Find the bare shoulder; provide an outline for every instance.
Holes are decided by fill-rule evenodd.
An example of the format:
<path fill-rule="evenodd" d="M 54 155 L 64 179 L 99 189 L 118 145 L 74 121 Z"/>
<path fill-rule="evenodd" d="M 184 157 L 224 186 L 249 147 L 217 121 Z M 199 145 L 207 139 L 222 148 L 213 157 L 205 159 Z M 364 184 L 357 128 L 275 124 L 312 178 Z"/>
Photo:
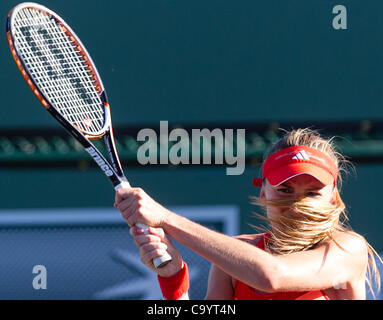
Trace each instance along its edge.
<path fill-rule="evenodd" d="M 233 237 L 239 240 L 247 242 L 253 245 L 256 245 L 259 240 L 259 238 L 263 235 L 261 234 L 244 234 Z"/>
<path fill-rule="evenodd" d="M 368 244 L 364 237 L 352 231 L 337 231 L 332 234 L 332 239 L 330 239 L 324 243 L 319 245 L 319 249 L 320 251 L 324 250 L 325 254 L 329 253 L 329 256 L 333 257 L 333 261 L 337 264 L 347 266 L 349 269 L 352 265 L 355 275 L 365 274 L 368 263 L 368 257 L 369 251 Z"/>
<path fill-rule="evenodd" d="M 367 255 L 368 251 L 367 242 L 364 237 L 357 233 L 352 231 L 335 231 L 332 236 L 332 242 L 341 249 L 351 254 L 363 255 Z"/>
<path fill-rule="evenodd" d="M 333 256 L 337 257 L 334 261 L 335 264 L 334 269 L 341 269 L 343 273 L 347 273 L 345 267 L 349 271 L 349 276 L 344 282 L 340 282 L 325 290 L 326 294 L 332 299 L 340 300 L 341 299 L 365 299 L 365 280 L 367 268 L 369 261 L 368 255 L 369 251 L 368 244 L 365 238 L 359 234 L 351 231 L 340 231 L 333 234 L 333 241 L 331 241 L 331 247 L 334 249 Z"/>

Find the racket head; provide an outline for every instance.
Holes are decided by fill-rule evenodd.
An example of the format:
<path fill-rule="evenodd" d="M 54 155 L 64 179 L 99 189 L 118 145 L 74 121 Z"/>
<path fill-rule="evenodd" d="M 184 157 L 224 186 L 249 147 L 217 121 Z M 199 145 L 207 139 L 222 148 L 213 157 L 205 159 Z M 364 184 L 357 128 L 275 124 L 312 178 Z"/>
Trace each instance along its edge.
<path fill-rule="evenodd" d="M 104 136 L 111 126 L 110 109 L 103 84 L 93 61 L 79 38 L 65 21 L 58 14 L 43 6 L 29 1 L 18 5 L 11 10 L 7 19 L 7 39 L 13 57 L 24 78 L 36 96 L 46 109 L 63 124 L 74 127 L 90 139 L 98 139 Z"/>

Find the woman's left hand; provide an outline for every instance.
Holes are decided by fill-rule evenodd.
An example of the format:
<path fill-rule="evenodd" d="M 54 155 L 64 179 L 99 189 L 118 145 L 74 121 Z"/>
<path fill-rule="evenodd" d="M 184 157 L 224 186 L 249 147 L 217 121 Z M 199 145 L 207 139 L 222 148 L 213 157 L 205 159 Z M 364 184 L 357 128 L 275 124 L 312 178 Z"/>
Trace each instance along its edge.
<path fill-rule="evenodd" d="M 144 264 L 157 274 L 163 277 L 168 277 L 172 276 L 180 271 L 183 265 L 183 261 L 179 252 L 168 237 L 164 233 L 163 229 L 159 228 L 150 227 L 146 229 L 142 229 L 136 226 L 135 226 L 130 229 L 130 233 L 134 238 L 135 243 L 140 249 L 140 257 L 143 264 Z M 152 261 L 156 258 L 160 257 L 166 252 L 171 255 L 173 261 L 160 268 L 155 268 Z"/>

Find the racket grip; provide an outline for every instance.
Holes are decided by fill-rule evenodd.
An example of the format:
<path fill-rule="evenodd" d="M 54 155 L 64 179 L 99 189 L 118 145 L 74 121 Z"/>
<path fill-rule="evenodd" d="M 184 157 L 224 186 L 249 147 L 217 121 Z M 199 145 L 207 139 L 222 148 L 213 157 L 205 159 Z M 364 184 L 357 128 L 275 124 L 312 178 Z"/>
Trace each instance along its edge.
<path fill-rule="evenodd" d="M 153 263 L 155 267 L 155 268 L 159 268 L 163 267 L 169 263 L 172 259 L 172 258 L 168 252 L 165 252 L 165 254 L 161 256 L 154 259 L 153 258 Z M 115 186 L 115 189 L 116 191 L 122 188 L 129 188 L 131 187 L 129 183 L 130 182 L 124 181 L 119 184 L 120 185 Z M 136 226 L 144 230 L 145 233 L 148 233 L 148 226 L 144 224 L 140 223 L 137 223 Z"/>
<path fill-rule="evenodd" d="M 169 253 L 167 252 L 166 251 L 163 255 L 154 259 L 153 258 L 153 263 L 155 267 L 155 268 L 159 268 L 163 267 L 169 263 L 172 259 Z M 140 223 L 138 223 L 135 225 L 139 228 L 143 229 L 146 235 L 148 232 L 148 226 L 144 224 Z"/>

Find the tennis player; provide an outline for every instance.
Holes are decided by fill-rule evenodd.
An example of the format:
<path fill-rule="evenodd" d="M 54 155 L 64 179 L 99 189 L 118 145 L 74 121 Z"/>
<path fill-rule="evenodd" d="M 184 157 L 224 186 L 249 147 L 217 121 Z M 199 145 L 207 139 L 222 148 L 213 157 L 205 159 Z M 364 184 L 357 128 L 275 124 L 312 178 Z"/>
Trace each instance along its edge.
<path fill-rule="evenodd" d="M 212 262 L 209 278 L 206 299 L 253 299 L 257 300 L 272 299 L 297 300 L 344 299 L 366 299 L 365 281 L 371 282 L 372 274 L 381 283 L 374 259 L 376 252 L 362 236 L 354 232 L 344 223 L 347 219 L 345 207 L 339 193 L 342 182 L 341 172 L 345 170 L 346 160 L 335 150 L 332 140 L 326 140 L 315 131 L 308 129 L 298 129 L 287 133 L 266 153 L 262 168 L 262 177 L 254 179 L 253 184 L 260 188 L 260 196 L 254 198 L 254 203 L 265 208 L 268 227 L 261 233 L 231 237 L 211 230 L 170 211 L 155 201 L 140 188 L 117 190 L 115 204 L 131 227 L 130 231 L 140 251 L 141 261 L 157 274 L 163 294 L 166 299 L 188 299 L 189 282 L 187 265 L 167 235 L 193 250 L 203 257 Z M 155 269 L 151 260 L 163 254 L 167 250 L 174 259 L 163 268 Z M 152 226 L 147 230 L 133 226 L 138 222 Z"/>

